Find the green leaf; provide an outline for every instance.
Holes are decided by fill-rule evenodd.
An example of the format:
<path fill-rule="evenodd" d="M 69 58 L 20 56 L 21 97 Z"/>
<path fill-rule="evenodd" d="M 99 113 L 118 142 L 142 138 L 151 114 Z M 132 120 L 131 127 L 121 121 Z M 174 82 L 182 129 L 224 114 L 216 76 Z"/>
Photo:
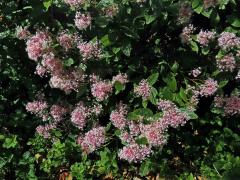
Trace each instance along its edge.
<path fill-rule="evenodd" d="M 125 89 L 125 85 L 124 85 L 118 81 L 117 80 L 114 84 L 114 86 L 116 90 L 115 94 L 119 94 L 119 92 L 123 91 Z"/>
<path fill-rule="evenodd" d="M 149 109 L 147 108 L 141 108 L 134 110 L 134 113 L 137 115 L 145 117 L 149 117 L 153 116 L 153 112 Z"/>
<path fill-rule="evenodd" d="M 228 80 L 224 80 L 219 83 L 219 88 L 223 88 L 228 82 Z"/>
<path fill-rule="evenodd" d="M 234 17 L 230 18 L 229 20 L 232 26 L 236 27 L 240 27 L 240 18 Z"/>
<path fill-rule="evenodd" d="M 132 48 L 130 43 L 125 44 L 122 48 L 122 51 L 125 55 L 129 57 L 131 53 Z"/>
<path fill-rule="evenodd" d="M 157 88 L 152 87 L 151 90 L 151 94 L 149 100 L 150 100 L 152 104 L 156 105 L 157 104 L 157 100 L 156 97 L 158 94 L 157 90 L 155 89 Z"/>
<path fill-rule="evenodd" d="M 201 4 L 201 0 L 193 0 L 192 3 L 192 8 L 195 9 Z"/>
<path fill-rule="evenodd" d="M 141 138 L 136 139 L 137 144 L 141 145 L 145 145 L 149 143 L 148 142 L 146 138 L 145 137 L 141 137 Z"/>
<path fill-rule="evenodd" d="M 157 82 L 159 75 L 159 73 L 155 73 L 151 75 L 150 75 L 147 80 L 147 81 L 151 86 L 155 84 Z"/>
<path fill-rule="evenodd" d="M 187 97 L 186 92 L 181 86 L 179 94 L 183 101 L 187 102 Z"/>
<path fill-rule="evenodd" d="M 170 76 L 166 77 L 168 78 L 163 78 L 163 80 L 167 85 L 169 89 L 173 92 L 175 92 L 177 89 L 177 82 L 174 76 L 172 75 Z"/>
<path fill-rule="evenodd" d="M 190 46 L 191 44 L 191 48 L 194 52 L 198 52 L 199 50 L 199 48 L 196 42 L 192 41 L 191 40 Z"/>
<path fill-rule="evenodd" d="M 68 59 L 64 61 L 64 65 L 67 67 L 69 67 L 74 64 L 74 60 L 72 58 L 68 58 Z"/>
<path fill-rule="evenodd" d="M 53 1 L 54 0 L 44 0 L 43 4 L 46 10 L 48 10 L 51 5 L 52 5 Z"/>
<path fill-rule="evenodd" d="M 109 39 L 108 33 L 107 35 L 103 36 L 100 40 L 102 44 L 106 47 L 110 45 L 111 45 L 111 41 Z"/>
<path fill-rule="evenodd" d="M 143 177 L 148 175 L 150 171 L 150 161 L 146 161 L 142 163 L 139 170 L 140 172 L 140 176 L 142 176 Z"/>
<path fill-rule="evenodd" d="M 6 138 L 2 146 L 5 148 L 7 148 L 7 149 L 16 147 L 18 143 L 17 140 L 17 136 L 16 135 L 12 136 L 14 137 Z"/>
<path fill-rule="evenodd" d="M 153 22 L 156 18 L 155 16 L 151 15 L 145 15 L 144 18 L 145 16 L 146 24 L 149 24 Z"/>

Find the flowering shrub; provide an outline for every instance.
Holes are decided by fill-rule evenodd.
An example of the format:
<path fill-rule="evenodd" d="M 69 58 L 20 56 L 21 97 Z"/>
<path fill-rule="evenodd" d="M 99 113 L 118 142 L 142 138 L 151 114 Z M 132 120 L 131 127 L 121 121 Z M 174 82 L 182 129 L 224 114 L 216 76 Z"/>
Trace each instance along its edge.
<path fill-rule="evenodd" d="M 12 38 L 16 42 L 26 44 L 18 48 L 25 49 L 25 63 L 32 66 L 28 70 L 39 82 L 39 88 L 27 88 L 31 93 L 28 101 L 20 99 L 25 108 L 27 115 L 37 124 L 30 129 L 35 129 L 35 135 L 27 139 L 27 144 L 21 155 L 19 169 L 28 169 L 28 173 L 17 169 L 15 173 L 19 178 L 25 177 L 61 178 L 92 179 L 117 179 L 121 178 L 132 179 L 137 176 L 160 176 L 183 179 L 192 179 L 199 174 L 208 178 L 220 178 L 229 176 L 231 166 L 223 168 L 219 165 L 219 157 L 225 163 L 230 161 L 233 169 L 239 167 L 237 144 L 240 137 L 238 133 L 240 125 L 237 121 L 240 113 L 239 81 L 240 37 L 238 31 L 240 27 L 238 9 L 240 5 L 237 1 L 209 1 L 204 0 L 184 1 L 163 0 L 165 1 L 113 0 L 90 1 L 82 0 L 45 0 L 37 5 L 28 0 L 25 6 L 33 11 L 40 7 L 43 19 L 28 17 L 30 21 L 25 21 L 17 26 Z M 231 142 L 228 148 L 227 136 Z M 12 147 L 5 145 L 7 149 Z M 212 167 L 211 163 L 217 163 Z"/>

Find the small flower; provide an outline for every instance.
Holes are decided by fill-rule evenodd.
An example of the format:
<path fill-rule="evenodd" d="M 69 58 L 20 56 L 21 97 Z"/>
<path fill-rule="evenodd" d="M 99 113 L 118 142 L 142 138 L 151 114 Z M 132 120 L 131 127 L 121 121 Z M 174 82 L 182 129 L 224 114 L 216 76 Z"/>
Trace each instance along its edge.
<path fill-rule="evenodd" d="M 187 25 L 189 26 L 184 27 L 180 36 L 181 38 L 182 43 L 188 43 L 192 40 L 191 36 L 195 30 L 196 28 L 191 24 Z"/>
<path fill-rule="evenodd" d="M 75 37 L 74 36 L 70 34 L 65 31 L 61 32 L 58 36 L 57 39 L 60 45 L 67 51 L 73 47 L 75 41 Z"/>
<path fill-rule="evenodd" d="M 204 84 L 200 86 L 200 89 L 199 94 L 202 96 L 206 96 L 204 97 L 211 96 L 218 90 L 218 85 L 217 81 L 214 80 L 210 78 L 206 80 L 205 80 Z"/>
<path fill-rule="evenodd" d="M 99 59 L 101 55 L 101 51 L 98 44 L 90 42 L 85 42 L 81 43 L 77 46 L 80 51 L 81 55 L 82 56 L 84 61 L 88 60 L 89 59 L 96 58 L 94 59 Z"/>
<path fill-rule="evenodd" d="M 211 7 L 215 7 L 217 5 L 218 1 L 219 0 L 203 0 L 204 8 L 206 8 L 206 9 Z"/>
<path fill-rule="evenodd" d="M 146 146 L 141 146 L 137 144 L 129 144 L 131 145 L 124 146 L 123 149 L 121 149 L 118 155 L 120 159 L 122 159 L 128 161 L 130 163 L 135 162 L 139 162 L 145 159 L 150 156 L 150 155 L 152 152 L 151 148 L 150 148 Z"/>
<path fill-rule="evenodd" d="M 232 54 L 230 54 L 225 56 L 221 59 L 218 59 L 217 62 L 217 67 L 218 67 L 220 71 L 226 71 L 233 72 L 236 67 L 236 64 L 235 59 Z"/>
<path fill-rule="evenodd" d="M 21 40 L 25 40 L 29 38 L 31 34 L 28 30 L 28 27 L 27 26 L 23 27 L 18 26 L 16 29 L 16 37 Z"/>
<path fill-rule="evenodd" d="M 92 84 L 91 89 L 92 94 L 98 101 L 102 101 L 107 99 L 112 92 L 112 83 L 111 83 L 107 81 L 97 81 L 99 82 L 94 82 L 96 83 Z"/>
<path fill-rule="evenodd" d="M 81 146 L 84 151 L 88 153 L 91 153 L 99 148 L 104 144 L 106 140 L 105 133 L 105 128 L 103 127 L 96 127 L 98 128 L 94 128 L 86 133 L 84 137 L 79 140 L 78 141 L 78 142 Z"/>
<path fill-rule="evenodd" d="M 124 85 L 125 84 L 129 81 L 128 80 L 127 74 L 119 73 L 118 75 L 114 76 L 113 76 L 112 80 L 113 84 L 117 81 Z"/>
<path fill-rule="evenodd" d="M 89 26 L 91 25 L 92 18 L 91 18 L 90 14 L 82 14 L 79 12 L 77 12 L 75 16 L 75 23 L 76 27 L 80 30 L 84 30 L 85 29 Z"/>
<path fill-rule="evenodd" d="M 151 87 L 146 80 L 141 80 L 141 81 L 138 86 L 134 89 L 135 94 L 142 97 L 144 99 L 148 99 L 150 97 L 151 91 Z"/>
<path fill-rule="evenodd" d="M 71 114 L 71 120 L 75 126 L 79 128 L 81 130 L 83 130 L 84 126 L 85 126 L 87 117 L 89 114 L 88 109 L 84 106 L 82 102 L 81 101 L 73 111 Z"/>
<path fill-rule="evenodd" d="M 64 0 L 66 4 L 68 4 L 73 7 L 77 7 L 84 4 L 86 0 Z"/>
<path fill-rule="evenodd" d="M 194 69 L 188 74 L 191 75 L 196 78 L 197 77 L 201 74 L 201 67 L 199 67 Z"/>
<path fill-rule="evenodd" d="M 64 115 L 68 112 L 67 108 L 64 107 L 56 104 L 54 106 L 53 104 L 51 108 L 50 109 L 50 113 L 53 118 L 55 121 L 59 121 L 62 120 Z"/>
<path fill-rule="evenodd" d="M 31 102 L 28 102 L 26 106 L 26 110 L 29 112 L 30 112 L 34 114 L 41 114 L 44 110 L 48 108 L 47 102 L 43 101 L 35 101 Z"/>
<path fill-rule="evenodd" d="M 40 76 L 40 77 L 44 77 L 46 75 L 47 71 L 47 69 L 41 65 L 39 63 L 36 67 L 35 75 L 36 74 Z"/>
<path fill-rule="evenodd" d="M 47 49 L 48 48 L 50 43 L 51 43 L 51 39 L 48 33 L 43 31 L 40 31 L 35 34 L 35 35 L 28 39 L 28 40 L 26 44 L 27 45 L 26 50 L 28 53 L 29 58 L 35 61 L 37 61 L 44 53 L 45 49 Z"/>
<path fill-rule="evenodd" d="M 207 46 L 211 40 L 213 40 L 215 36 L 215 32 L 207 31 L 205 31 L 201 30 L 197 36 L 197 41 L 198 41 L 200 45 L 205 46 Z"/>
<path fill-rule="evenodd" d="M 237 36 L 233 33 L 227 32 L 223 32 L 220 35 L 219 39 L 218 37 L 218 44 L 222 49 L 227 50 L 235 47 L 240 45 L 240 38 L 236 37 Z"/>
<path fill-rule="evenodd" d="M 40 125 L 36 128 L 36 132 L 40 135 L 44 137 L 45 139 L 49 138 L 51 134 L 50 135 L 51 130 L 55 129 L 56 127 L 56 125 L 52 123 L 53 124 Z"/>
<path fill-rule="evenodd" d="M 127 112 L 126 108 L 127 109 L 126 105 L 125 105 L 121 103 L 120 103 L 117 108 L 117 109 L 111 112 L 110 119 L 112 123 L 116 128 L 121 129 L 121 130 L 125 128 L 127 121 L 126 117 L 127 113 Z"/>

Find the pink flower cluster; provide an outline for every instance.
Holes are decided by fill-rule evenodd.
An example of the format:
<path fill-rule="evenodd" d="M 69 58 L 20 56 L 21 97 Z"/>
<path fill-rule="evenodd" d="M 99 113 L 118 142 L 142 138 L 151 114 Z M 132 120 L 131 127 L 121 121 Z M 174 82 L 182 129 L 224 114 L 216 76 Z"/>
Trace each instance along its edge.
<path fill-rule="evenodd" d="M 160 100 L 158 104 L 158 108 L 162 110 L 163 116 L 157 120 L 151 121 L 146 124 L 143 123 L 142 120 L 136 121 L 132 121 L 126 120 L 126 106 L 121 104 L 119 105 L 117 110 L 113 111 L 110 116 L 111 121 L 113 122 L 114 126 L 121 130 L 121 133 L 119 137 L 126 145 L 120 150 L 119 155 L 120 159 L 124 159 L 131 163 L 132 162 L 137 162 L 141 161 L 151 154 L 152 150 L 151 151 L 152 147 L 159 147 L 164 145 L 167 141 L 166 134 L 165 134 L 168 127 L 172 127 L 176 128 L 179 126 L 184 125 L 189 118 L 187 114 L 179 110 L 175 104 L 170 101 L 164 100 Z M 143 146 L 136 143 L 139 138 L 146 138 L 148 144 Z"/>
<path fill-rule="evenodd" d="M 49 82 L 51 87 L 54 88 L 58 88 L 64 91 L 68 94 L 69 93 L 73 90 L 76 91 L 78 91 L 78 88 L 80 84 L 84 81 L 84 77 L 81 70 L 74 70 L 72 71 L 64 72 L 63 74 L 55 75 L 54 75 L 51 77 Z"/>
<path fill-rule="evenodd" d="M 40 64 L 39 63 L 36 67 L 35 74 L 40 75 L 38 76 L 42 77 L 46 76 L 47 70 L 47 69 Z"/>
<path fill-rule="evenodd" d="M 91 153 L 102 146 L 106 141 L 105 128 L 103 127 L 97 127 L 92 129 L 86 133 L 85 133 L 84 137 L 80 135 L 77 140 L 77 142 L 82 148 L 86 153 Z"/>
<path fill-rule="evenodd" d="M 31 35 L 32 34 L 28 31 L 28 27 L 27 26 L 23 27 L 19 27 L 19 25 L 16 29 L 16 37 L 21 40 L 25 40 L 29 38 Z"/>
<path fill-rule="evenodd" d="M 34 114 L 42 114 L 44 110 L 45 110 L 49 107 L 48 106 L 47 102 L 43 101 L 35 101 L 31 102 L 28 102 L 26 106 L 26 109 L 29 113 L 30 112 Z"/>
<path fill-rule="evenodd" d="M 187 114 L 184 112 L 180 111 L 174 103 L 170 101 L 166 100 L 160 100 L 158 103 L 158 109 L 161 109 L 163 111 L 163 115 L 161 121 L 160 121 L 161 123 L 159 127 L 163 129 L 163 130 L 168 128 L 169 126 L 174 128 L 178 128 L 176 127 L 184 125 L 189 118 Z"/>
<path fill-rule="evenodd" d="M 150 147 L 155 146 L 161 146 L 167 142 L 167 140 L 164 133 L 165 130 L 161 121 L 156 121 L 150 124 L 146 124 L 148 125 L 143 124 L 140 126 L 141 136 L 145 137 L 147 139 L 150 146 Z"/>
<path fill-rule="evenodd" d="M 76 6 L 83 5 L 84 4 L 86 0 L 64 0 L 66 4 L 68 4 L 73 7 L 78 7 Z"/>
<path fill-rule="evenodd" d="M 123 130 L 125 128 L 127 121 L 126 116 L 128 112 L 127 111 L 127 106 L 121 103 L 120 103 L 117 108 L 116 110 L 112 111 L 110 115 L 110 119 L 113 125 L 117 128 Z"/>
<path fill-rule="evenodd" d="M 124 147 L 120 151 L 118 155 L 120 159 L 122 159 L 128 161 L 129 163 L 142 161 L 143 160 L 147 158 L 152 152 L 151 148 L 144 145 L 142 146 L 135 143 L 136 144 L 131 144 Z"/>
<path fill-rule="evenodd" d="M 51 134 L 50 135 L 51 131 L 52 130 L 56 128 L 56 124 L 52 123 L 53 124 L 40 125 L 36 128 L 36 132 L 40 135 L 44 137 L 45 139 L 49 138 Z"/>
<path fill-rule="evenodd" d="M 225 117 L 226 116 L 239 115 L 240 113 L 240 98 L 236 96 L 227 97 L 223 97 L 217 96 L 215 99 L 215 105 L 216 107 L 223 108 L 224 112 Z"/>
<path fill-rule="evenodd" d="M 217 5 L 218 1 L 219 0 L 203 0 L 204 8 L 206 8 L 206 9 L 210 7 L 215 7 Z"/>
<path fill-rule="evenodd" d="M 127 74 L 119 73 L 118 75 L 114 76 L 113 76 L 112 80 L 113 84 L 117 81 L 124 85 L 125 84 L 129 81 L 128 80 Z"/>
<path fill-rule="evenodd" d="M 217 81 L 214 80 L 210 78 L 206 80 L 205 79 L 204 85 L 203 83 L 200 87 L 199 94 L 202 96 L 206 96 L 204 97 L 211 96 L 218 90 L 218 85 Z"/>
<path fill-rule="evenodd" d="M 217 62 L 217 67 L 218 67 L 220 71 L 226 71 L 233 72 L 236 67 L 236 64 L 235 59 L 232 54 L 228 54 L 230 55 L 225 55 L 222 59 L 218 59 Z"/>
<path fill-rule="evenodd" d="M 45 52 L 47 48 L 49 48 L 51 41 L 52 41 L 50 36 L 48 32 L 44 31 L 39 31 L 33 36 L 29 38 L 26 44 L 27 45 L 26 50 L 28 54 L 29 58 L 35 61 L 37 61 Z"/>
<path fill-rule="evenodd" d="M 48 70 L 48 72 L 54 75 L 58 75 L 63 73 L 63 65 L 61 61 L 57 58 L 56 59 L 55 55 L 51 52 L 47 54 L 44 54 L 43 57 L 42 62 L 41 62 L 43 67 L 47 70 Z"/>
<path fill-rule="evenodd" d="M 66 113 L 68 112 L 68 109 L 67 108 L 57 104 L 55 104 L 51 106 L 50 110 L 50 114 L 56 122 L 61 121 Z"/>
<path fill-rule="evenodd" d="M 151 91 L 151 87 L 147 81 L 145 80 L 141 80 L 141 81 L 138 86 L 134 89 L 134 93 L 139 96 L 140 96 L 144 99 L 146 99 L 150 97 Z"/>
<path fill-rule="evenodd" d="M 98 44 L 90 42 L 85 42 L 81 43 L 77 46 L 80 51 L 81 56 L 82 56 L 84 61 L 88 60 L 93 58 L 98 59 L 101 57 L 101 51 Z"/>
<path fill-rule="evenodd" d="M 75 16 L 75 21 L 74 19 L 76 27 L 80 30 L 84 30 L 85 29 L 91 25 L 92 18 L 91 18 L 90 14 L 83 14 L 79 12 L 77 12 Z"/>
<path fill-rule="evenodd" d="M 112 18 L 117 15 L 117 14 L 119 10 L 117 5 L 113 5 L 109 6 L 103 9 L 104 14 L 108 17 Z"/>
<path fill-rule="evenodd" d="M 82 102 L 81 101 L 73 111 L 71 114 L 71 120 L 73 124 L 81 130 L 83 130 L 84 127 L 86 123 L 86 120 L 89 115 L 89 114 L 88 110 Z"/>
<path fill-rule="evenodd" d="M 112 92 L 112 83 L 107 81 L 98 81 L 94 83 L 93 83 L 91 87 L 91 92 L 94 97 L 99 101 L 102 101 L 107 99 Z"/>
<path fill-rule="evenodd" d="M 188 3 L 181 3 L 180 5 L 179 14 L 179 18 L 178 18 L 180 22 L 184 23 L 185 22 L 189 21 L 192 15 L 193 11 L 191 7 Z"/>
<path fill-rule="evenodd" d="M 205 31 L 201 30 L 197 36 L 197 41 L 198 41 L 200 45 L 205 46 L 206 46 L 213 40 L 215 36 L 215 32 L 207 31 Z"/>
<path fill-rule="evenodd" d="M 227 50 L 235 47 L 240 45 L 240 38 L 235 35 L 234 33 L 228 32 L 222 32 L 220 35 L 219 39 L 218 37 L 218 44 L 222 49 Z"/>
<path fill-rule="evenodd" d="M 64 31 L 60 33 L 59 34 L 57 38 L 57 40 L 62 47 L 67 51 L 73 47 L 75 41 L 75 37 L 71 34 L 66 32 L 67 31 Z"/>
<path fill-rule="evenodd" d="M 194 69 L 188 74 L 191 75 L 196 78 L 197 77 L 202 73 L 201 68 L 202 67 L 199 67 Z"/>
<path fill-rule="evenodd" d="M 189 26 L 184 27 L 180 36 L 181 38 L 182 43 L 189 43 L 192 39 L 191 35 L 192 35 L 195 30 L 195 27 L 191 24 L 187 25 Z"/>

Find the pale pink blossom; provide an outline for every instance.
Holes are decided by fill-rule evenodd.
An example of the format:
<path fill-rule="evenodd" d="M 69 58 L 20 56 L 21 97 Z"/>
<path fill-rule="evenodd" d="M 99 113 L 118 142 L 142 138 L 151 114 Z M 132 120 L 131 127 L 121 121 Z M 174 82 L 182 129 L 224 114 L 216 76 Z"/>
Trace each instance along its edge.
<path fill-rule="evenodd" d="M 64 0 L 65 3 L 68 4 L 73 7 L 77 7 L 84 4 L 86 1 L 87 0 Z"/>
<path fill-rule="evenodd" d="M 80 30 L 84 30 L 85 29 L 91 25 L 92 18 L 91 18 L 90 14 L 83 14 L 79 12 L 77 12 L 75 16 L 75 23 L 76 27 Z"/>
<path fill-rule="evenodd" d="M 89 114 L 88 108 L 87 108 L 81 101 L 73 111 L 72 110 L 71 117 L 71 122 L 77 127 L 81 130 L 83 130 L 84 127 L 86 123 L 87 118 Z"/>
<path fill-rule="evenodd" d="M 98 44 L 96 43 L 88 42 L 85 42 L 81 43 L 77 46 L 80 51 L 81 56 L 82 56 L 84 61 L 91 59 L 99 59 L 101 55 L 101 51 Z"/>
<path fill-rule="evenodd" d="M 55 56 L 53 53 L 47 53 L 49 54 L 44 54 L 43 57 L 42 64 L 50 73 L 54 75 L 58 75 L 63 73 L 63 65 L 61 61 L 57 58 Z"/>
<path fill-rule="evenodd" d="M 114 76 L 113 75 L 112 82 L 115 83 L 117 81 L 124 85 L 125 84 L 128 82 L 128 78 L 127 74 L 119 73 L 118 75 Z"/>
<path fill-rule="evenodd" d="M 232 48 L 237 47 L 240 45 L 240 38 L 236 36 L 236 34 L 229 32 L 223 32 L 220 35 L 219 39 L 218 37 L 218 44 L 222 49 L 227 50 Z"/>
<path fill-rule="evenodd" d="M 107 81 L 99 81 L 92 84 L 91 88 L 91 92 L 94 97 L 99 101 L 102 101 L 107 99 L 112 92 L 112 83 Z"/>
<path fill-rule="evenodd" d="M 28 39 L 31 35 L 31 33 L 29 31 L 27 26 L 23 27 L 18 26 L 16 29 L 16 37 L 21 40 L 24 40 Z"/>
<path fill-rule="evenodd" d="M 191 37 L 196 28 L 191 24 L 187 25 L 189 26 L 184 27 L 181 34 L 180 35 L 182 43 L 189 43 L 192 39 L 192 37 Z"/>
<path fill-rule="evenodd" d="M 206 9 L 210 7 L 215 7 L 217 5 L 218 1 L 219 0 L 203 0 L 204 8 L 206 8 Z"/>
<path fill-rule="evenodd" d="M 198 41 L 200 45 L 205 46 L 206 46 L 213 40 L 215 36 L 215 32 L 207 31 L 205 31 L 201 30 L 197 36 L 197 41 Z"/>
<path fill-rule="evenodd" d="M 143 146 L 136 144 L 129 144 L 131 145 L 124 146 L 123 149 L 121 149 L 118 155 L 120 159 L 128 161 L 129 163 L 136 162 L 140 162 L 148 157 L 149 157 L 152 152 L 151 148 L 148 147 L 144 145 Z"/>
<path fill-rule="evenodd" d="M 29 112 L 34 113 L 32 114 L 37 114 L 41 113 L 48 108 L 48 106 L 47 102 L 43 101 L 34 101 L 32 102 L 28 102 L 26 106 L 26 110 Z"/>
<path fill-rule="evenodd" d="M 138 86 L 134 89 L 135 94 L 142 97 L 144 99 L 148 99 L 150 97 L 151 91 L 151 87 L 147 81 L 145 80 L 141 80 L 141 81 Z"/>
<path fill-rule="evenodd" d="M 29 58 L 35 61 L 36 61 L 44 54 L 45 48 L 46 50 L 49 46 L 51 42 L 51 38 L 47 31 L 38 31 L 35 35 L 28 39 L 28 40 L 26 44 L 27 45 L 26 50 L 28 54 Z"/>
<path fill-rule="evenodd" d="M 226 71 L 233 72 L 236 67 L 236 63 L 235 59 L 232 54 L 228 54 L 230 55 L 225 55 L 223 58 L 219 59 L 217 59 L 217 67 L 218 67 L 220 71 Z"/>
<path fill-rule="evenodd" d="M 55 129 L 56 127 L 56 125 L 52 123 L 53 124 L 40 125 L 36 128 L 36 132 L 40 135 L 44 137 L 46 139 L 50 137 L 51 135 L 51 130 Z"/>
<path fill-rule="evenodd" d="M 35 74 L 40 75 L 38 76 L 42 77 L 46 76 L 47 70 L 47 69 L 40 64 L 39 63 L 36 67 L 36 69 Z"/>
<path fill-rule="evenodd" d="M 68 112 L 68 109 L 67 108 L 57 104 L 53 104 L 55 105 L 52 105 L 50 109 L 50 113 L 53 118 L 55 121 L 59 121 L 63 119 L 64 115 Z"/>
<path fill-rule="evenodd" d="M 110 120 L 115 127 L 122 130 L 123 129 L 125 128 L 127 121 L 126 117 L 127 113 L 127 106 L 121 103 L 120 103 L 117 108 L 117 109 L 111 112 L 110 116 Z"/>
<path fill-rule="evenodd" d="M 61 32 L 58 36 L 57 39 L 60 45 L 67 51 L 72 48 L 75 42 L 75 37 L 71 34 L 70 34 L 65 31 Z"/>
<path fill-rule="evenodd" d="M 84 137 L 79 139 L 78 142 L 81 146 L 84 151 L 88 153 L 91 153 L 101 147 L 106 141 L 105 128 L 103 127 L 97 127 L 92 129 L 85 134 Z"/>
<path fill-rule="evenodd" d="M 214 80 L 210 78 L 206 80 L 205 80 L 204 84 L 201 85 L 200 88 L 199 94 L 202 96 L 208 97 L 206 96 L 212 96 L 218 89 L 218 85 L 217 81 Z"/>

